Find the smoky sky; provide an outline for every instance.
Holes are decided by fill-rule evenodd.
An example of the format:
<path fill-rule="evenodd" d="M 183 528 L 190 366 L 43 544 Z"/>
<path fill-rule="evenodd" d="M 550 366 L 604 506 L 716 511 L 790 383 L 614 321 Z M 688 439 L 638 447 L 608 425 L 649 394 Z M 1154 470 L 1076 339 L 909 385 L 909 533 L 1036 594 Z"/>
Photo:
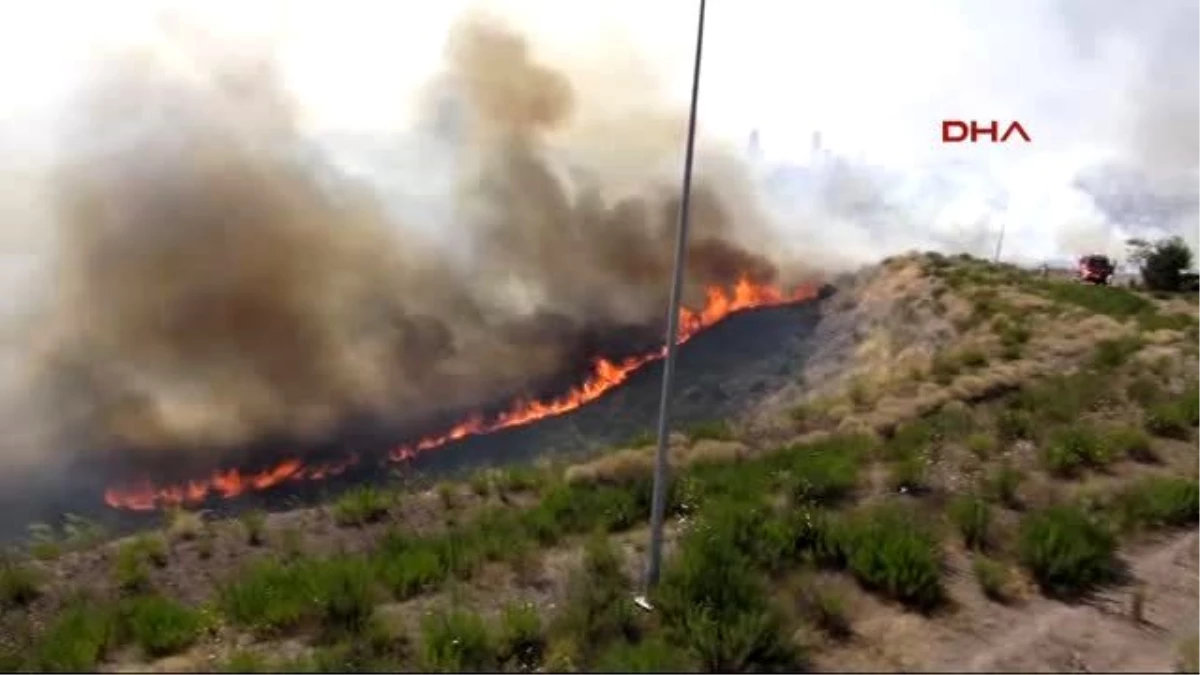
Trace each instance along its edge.
<path fill-rule="evenodd" d="M 466 15 L 450 31 L 440 69 L 431 73 L 426 115 L 402 135 L 420 140 L 424 161 L 397 152 L 394 174 L 368 180 L 304 132 L 269 50 L 232 50 L 177 17 L 160 27 L 162 49 L 120 49 L 94 61 L 55 119 L 51 169 L 30 179 L 30 192 L 5 207 L 38 232 L 32 289 L 7 325 L 14 367 L 6 376 L 4 459 L 13 467 L 41 466 L 78 453 L 112 453 L 115 460 L 211 457 L 268 436 L 321 437 L 350 416 L 369 414 L 399 425 L 485 404 L 574 366 L 582 345 L 602 346 L 595 337 L 637 329 L 661 335 L 679 203 L 675 172 L 654 175 L 676 152 L 684 117 L 612 120 L 603 143 L 562 144 L 554 135 L 570 126 L 588 99 L 568 70 L 544 60 L 522 32 L 494 16 Z M 709 286 L 730 287 L 742 278 L 767 285 L 795 280 L 798 269 L 773 255 L 759 209 L 739 178 L 740 164 L 710 152 L 695 186 L 686 304 L 695 306 Z M 673 148 L 631 182 L 588 154 L 601 145 L 609 155 Z M 410 192 L 415 184 L 432 196 L 428 204 L 398 210 L 387 194 Z M 653 97 L 655 93 L 635 87 L 604 96 Z"/>

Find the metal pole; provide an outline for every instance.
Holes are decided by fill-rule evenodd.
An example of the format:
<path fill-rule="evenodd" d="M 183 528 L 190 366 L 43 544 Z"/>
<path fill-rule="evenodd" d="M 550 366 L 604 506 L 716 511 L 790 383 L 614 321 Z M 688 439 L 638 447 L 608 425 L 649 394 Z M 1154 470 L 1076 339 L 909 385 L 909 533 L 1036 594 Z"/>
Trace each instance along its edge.
<path fill-rule="evenodd" d="M 675 363 L 680 304 L 682 294 L 689 220 L 691 187 L 705 13 L 705 0 L 700 0 L 688 130 L 687 136 L 673 275 L 667 325 L 666 347 L 657 430 L 657 443 L 654 473 L 649 556 L 645 581 L 646 593 L 657 584 L 660 575 L 663 528 L 668 478 L 667 454 L 671 389 Z M 649 606 L 644 596 L 638 604 Z"/>
<path fill-rule="evenodd" d="M 999 262 L 1005 232 L 1006 220 L 1002 220 L 1001 226 L 994 256 L 994 262 L 997 263 Z"/>

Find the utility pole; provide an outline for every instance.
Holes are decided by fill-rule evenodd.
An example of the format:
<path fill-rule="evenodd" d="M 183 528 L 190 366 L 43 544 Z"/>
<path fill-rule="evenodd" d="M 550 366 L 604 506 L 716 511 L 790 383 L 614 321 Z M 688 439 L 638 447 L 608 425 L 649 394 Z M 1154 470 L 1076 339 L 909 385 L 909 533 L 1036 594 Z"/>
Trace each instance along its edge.
<path fill-rule="evenodd" d="M 678 327 L 690 214 L 690 200 L 700 77 L 706 0 L 699 0 L 699 7 L 688 130 L 687 134 L 672 283 L 667 321 L 666 347 L 657 430 L 657 441 L 654 472 L 649 555 L 643 593 L 634 600 L 645 609 L 651 609 L 647 595 L 658 583 L 661 565 L 663 532 L 668 476 L 667 456 L 671 391 L 677 348 Z"/>
<path fill-rule="evenodd" d="M 994 257 L 994 263 L 999 263 L 1001 252 L 1005 231 L 1006 221 L 1002 220 L 1000 231 L 995 250 Z"/>

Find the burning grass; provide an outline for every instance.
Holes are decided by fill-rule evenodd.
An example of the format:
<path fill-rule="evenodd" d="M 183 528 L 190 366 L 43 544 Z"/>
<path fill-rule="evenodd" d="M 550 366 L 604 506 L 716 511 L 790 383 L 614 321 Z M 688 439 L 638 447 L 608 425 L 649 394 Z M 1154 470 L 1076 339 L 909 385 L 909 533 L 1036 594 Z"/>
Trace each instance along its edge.
<path fill-rule="evenodd" d="M 1073 368 L 1022 365 L 1044 348 L 1049 329 L 1041 325 L 1022 341 L 1022 360 L 993 359 L 987 350 L 1005 348 L 1005 339 L 977 342 L 986 357 L 956 360 L 981 382 L 964 386 L 961 373 L 914 405 L 889 407 L 886 390 L 876 411 L 845 410 L 841 415 L 879 414 L 868 433 L 840 433 L 827 428 L 844 420 L 826 410 L 806 436 L 769 446 L 727 438 L 738 425 L 723 425 L 715 438 L 672 439 L 674 476 L 668 505 L 674 532 L 662 585 L 653 599 L 662 612 L 652 621 L 627 602 L 631 584 L 615 534 L 644 527 L 650 501 L 650 448 L 622 450 L 558 474 L 545 468 L 488 473 L 487 489 L 447 487 L 448 492 L 477 500 L 478 508 L 453 508 L 453 518 L 434 531 L 406 531 L 401 520 L 371 529 L 370 522 L 402 515 L 404 508 L 369 490 L 349 494 L 331 506 L 331 522 L 342 532 L 377 537 L 357 553 L 279 555 L 271 551 L 224 581 L 213 597 L 218 622 L 271 639 L 296 635 L 313 643 L 310 660 L 331 668 L 569 669 L 644 668 L 758 670 L 802 667 L 808 659 L 789 608 L 767 590 L 798 574 L 836 575 L 854 580 L 861 588 L 915 610 L 935 610 L 953 592 L 945 573 L 946 552 L 956 538 L 972 549 L 973 571 L 985 595 L 1007 601 L 1026 574 L 1053 595 L 1081 594 L 1113 579 L 1118 537 L 1195 524 L 1198 498 L 1195 476 L 1163 477 L 1181 466 L 1179 444 L 1138 430 L 1144 410 L 1170 406 L 1191 439 L 1194 382 L 1181 382 L 1169 369 L 1151 379 L 1139 374 L 1132 340 L 1061 351 L 1077 358 Z M 135 638 L 102 603 L 65 609 L 34 641 L 21 645 L 22 663 L 87 669 L 111 655 L 120 643 L 136 640 L 148 654 L 173 651 L 204 635 L 191 611 L 140 600 L 163 633 Z M 513 568 L 513 576 L 536 560 L 540 576 L 553 573 L 541 551 L 584 548 L 582 563 L 549 604 L 508 606 L 490 629 L 487 608 L 452 600 L 434 606 L 410 650 L 397 638 L 379 638 L 379 603 L 420 603 L 447 589 L 474 584 L 486 569 Z M 801 616 L 832 636 L 845 636 L 854 611 L 831 594 L 807 597 Z M 1076 465 L 1078 483 L 1087 483 L 1090 467 L 1108 471 L 1103 489 L 1082 495 L 1051 465 L 1038 462 L 1049 453 Z M 250 528 L 242 546 L 271 539 L 270 520 Z M 132 598 L 159 597 L 153 583 L 135 585 Z M 990 311 L 1002 315 L 1011 302 L 1001 293 Z M 1121 482 L 1124 474 L 1150 471 L 1152 478 Z M 1118 426 L 1093 425 L 1100 418 L 1122 420 Z M 1025 488 L 1050 485 L 1049 497 Z M 505 495 L 524 495 L 519 503 L 505 503 Z M 973 394 L 960 403 L 953 392 Z M 1009 272 L 981 268 L 987 276 Z M 982 320 L 972 330 L 991 330 Z"/>

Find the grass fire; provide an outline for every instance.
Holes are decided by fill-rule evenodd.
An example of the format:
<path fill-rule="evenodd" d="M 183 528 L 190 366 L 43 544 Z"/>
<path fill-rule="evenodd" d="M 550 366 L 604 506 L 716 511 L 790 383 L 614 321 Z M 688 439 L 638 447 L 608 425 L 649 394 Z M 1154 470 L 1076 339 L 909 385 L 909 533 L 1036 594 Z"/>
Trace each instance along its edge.
<path fill-rule="evenodd" d="M 112 487 L 105 491 L 104 500 L 111 507 L 141 511 L 164 507 L 201 503 L 211 495 L 227 498 L 235 497 L 249 490 L 264 490 L 290 480 L 320 480 L 330 475 L 338 475 L 360 458 L 353 456 L 339 463 L 310 465 L 296 458 L 286 459 L 268 470 L 246 473 L 233 469 L 215 471 L 207 478 L 174 485 L 155 486 L 148 480 L 134 487 Z M 547 400 L 516 401 L 510 408 L 491 419 L 474 418 L 456 425 L 446 432 L 396 446 L 388 455 L 392 461 L 408 461 L 417 453 L 434 449 L 462 438 L 526 424 L 572 411 L 596 399 L 623 382 L 633 371 L 663 356 L 660 351 L 614 361 L 599 356 L 595 359 L 591 376 L 563 396 Z M 816 287 L 810 284 L 787 292 L 773 286 L 757 285 L 742 277 L 730 291 L 715 286 L 706 289 L 706 304 L 697 310 L 681 309 L 677 342 L 682 344 L 701 331 L 735 313 L 743 310 L 809 300 L 816 296 Z"/>

